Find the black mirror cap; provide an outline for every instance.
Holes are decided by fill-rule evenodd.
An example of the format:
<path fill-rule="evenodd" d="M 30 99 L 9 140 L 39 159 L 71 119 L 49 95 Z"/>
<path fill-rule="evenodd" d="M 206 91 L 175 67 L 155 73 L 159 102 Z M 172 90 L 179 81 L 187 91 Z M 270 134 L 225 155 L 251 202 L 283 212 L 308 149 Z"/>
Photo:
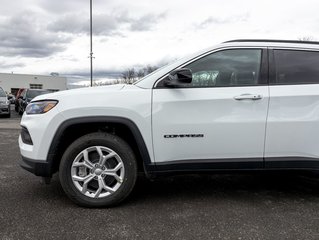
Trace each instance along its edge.
<path fill-rule="evenodd" d="M 192 82 L 192 72 L 190 69 L 186 68 L 182 68 L 172 71 L 168 76 L 168 78 L 166 82 L 165 81 L 165 85 L 174 87 L 175 86 L 181 85 L 184 84 L 188 84 Z"/>

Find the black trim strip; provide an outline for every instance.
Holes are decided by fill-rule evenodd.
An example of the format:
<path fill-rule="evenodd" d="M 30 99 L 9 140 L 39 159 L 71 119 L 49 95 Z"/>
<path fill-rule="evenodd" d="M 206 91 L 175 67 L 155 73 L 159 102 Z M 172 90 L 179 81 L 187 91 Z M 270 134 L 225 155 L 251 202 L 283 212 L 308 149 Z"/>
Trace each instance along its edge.
<path fill-rule="evenodd" d="M 299 157 L 294 156 L 290 157 L 273 157 L 265 158 L 265 168 L 268 169 L 278 168 L 279 169 L 319 169 L 319 158 Z"/>
<path fill-rule="evenodd" d="M 260 76 L 258 80 L 258 83 L 260 83 L 256 86 L 261 86 L 268 85 L 269 83 L 269 71 L 268 54 L 268 49 L 262 49 L 262 54 L 260 70 Z"/>
<path fill-rule="evenodd" d="M 37 176 L 47 177 L 51 177 L 52 175 L 52 167 L 50 163 L 43 161 L 39 161 L 31 159 L 21 156 L 21 158 L 19 162 L 19 165 L 24 169 L 36 175 Z"/>
<path fill-rule="evenodd" d="M 274 53 L 273 49 L 269 49 L 268 51 L 269 67 L 269 84 L 271 85 L 275 85 L 276 83 L 276 75 L 275 62 Z"/>
<path fill-rule="evenodd" d="M 250 170 L 319 170 L 319 158 L 295 157 L 272 157 L 270 158 L 253 158 L 217 159 L 191 160 L 172 161 L 170 162 L 157 163 L 153 168 L 151 173 L 155 175 L 158 173 L 189 172 L 215 171 Z"/>
<path fill-rule="evenodd" d="M 172 161 L 168 162 L 156 163 L 156 167 L 153 168 L 153 172 L 168 172 L 200 171 L 222 170 L 251 169 L 263 169 L 263 158 L 249 158 L 243 159 L 237 158 L 239 159 L 234 159 L 210 159 L 194 160 L 190 160 Z"/>

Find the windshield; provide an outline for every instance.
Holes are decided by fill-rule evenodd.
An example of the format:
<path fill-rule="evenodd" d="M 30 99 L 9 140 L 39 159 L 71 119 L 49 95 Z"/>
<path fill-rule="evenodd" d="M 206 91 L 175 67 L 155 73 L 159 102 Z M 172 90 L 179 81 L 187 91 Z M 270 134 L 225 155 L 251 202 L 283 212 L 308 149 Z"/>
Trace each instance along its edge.
<path fill-rule="evenodd" d="M 3 89 L 1 87 L 0 89 L 0 97 L 6 97 L 6 95 Z"/>
<path fill-rule="evenodd" d="M 28 90 L 26 94 L 26 98 L 31 99 L 35 98 L 37 96 L 49 93 L 53 92 L 52 91 L 46 90 Z"/>

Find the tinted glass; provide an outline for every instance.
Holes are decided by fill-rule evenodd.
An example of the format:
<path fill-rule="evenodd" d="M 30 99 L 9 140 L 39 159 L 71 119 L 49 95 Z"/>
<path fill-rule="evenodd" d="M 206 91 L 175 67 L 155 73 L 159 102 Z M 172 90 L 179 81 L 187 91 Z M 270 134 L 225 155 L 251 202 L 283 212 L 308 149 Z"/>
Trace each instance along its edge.
<path fill-rule="evenodd" d="M 3 89 L 1 87 L 0 89 L 0 97 L 6 97 L 6 95 Z"/>
<path fill-rule="evenodd" d="M 206 56 L 184 67 L 191 69 L 193 74 L 193 79 L 192 84 L 188 85 L 190 87 L 212 87 L 257 85 L 258 83 L 261 61 L 261 49 L 235 49 L 231 50 L 226 50 L 217 52 Z"/>
<path fill-rule="evenodd" d="M 51 91 L 46 91 L 32 90 L 28 90 L 26 94 L 26 98 L 31 99 L 35 98 L 37 96 L 53 92 Z"/>
<path fill-rule="evenodd" d="M 319 52 L 302 51 L 286 50 L 275 50 L 274 53 L 276 69 L 276 83 L 281 84 L 298 84 L 319 83 Z"/>

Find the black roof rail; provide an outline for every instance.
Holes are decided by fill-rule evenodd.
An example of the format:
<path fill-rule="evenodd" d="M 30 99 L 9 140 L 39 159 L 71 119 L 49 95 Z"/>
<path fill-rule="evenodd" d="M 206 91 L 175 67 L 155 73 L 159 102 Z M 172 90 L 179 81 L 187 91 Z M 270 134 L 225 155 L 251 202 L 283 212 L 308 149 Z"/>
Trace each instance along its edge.
<path fill-rule="evenodd" d="M 294 40 L 284 40 L 266 39 L 235 39 L 237 40 L 233 40 L 222 42 L 224 43 L 241 42 L 265 42 L 282 43 L 288 43 L 305 44 L 319 44 L 319 42 L 317 41 L 312 41 Z"/>

